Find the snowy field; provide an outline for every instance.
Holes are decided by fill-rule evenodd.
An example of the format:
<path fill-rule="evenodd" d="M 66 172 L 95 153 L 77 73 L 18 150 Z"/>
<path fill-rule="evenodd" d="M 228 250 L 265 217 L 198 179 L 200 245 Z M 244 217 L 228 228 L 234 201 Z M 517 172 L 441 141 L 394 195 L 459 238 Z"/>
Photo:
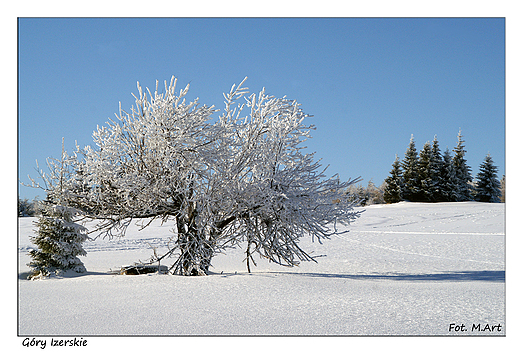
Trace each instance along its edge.
<path fill-rule="evenodd" d="M 151 257 L 153 245 L 160 253 L 165 251 L 171 233 L 169 225 L 153 224 L 143 232 L 133 225 L 124 239 L 110 241 L 100 239 L 84 244 L 88 255 L 81 258 L 89 272 L 78 276 L 32 281 L 23 279 L 28 271 L 28 250 L 33 246 L 29 239 L 33 232 L 35 218 L 19 218 L 19 262 L 18 335 L 23 336 L 155 335 L 174 335 L 381 335 L 417 336 L 504 335 L 506 331 L 505 313 L 504 204 L 466 203 L 372 205 L 366 208 L 360 219 L 351 225 L 349 233 L 336 236 L 321 244 L 302 239 L 302 248 L 324 256 L 315 263 L 302 263 L 300 267 L 288 268 L 259 260 L 249 275 L 243 260 L 244 249 L 233 249 L 214 258 L 211 276 L 187 277 L 157 274 L 134 276 L 112 275 L 109 271 Z"/>

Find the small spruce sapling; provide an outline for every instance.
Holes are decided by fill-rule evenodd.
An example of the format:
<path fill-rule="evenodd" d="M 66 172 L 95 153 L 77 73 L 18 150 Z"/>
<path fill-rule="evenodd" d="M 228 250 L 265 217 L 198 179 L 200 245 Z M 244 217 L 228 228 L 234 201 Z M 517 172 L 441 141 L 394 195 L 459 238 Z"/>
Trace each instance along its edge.
<path fill-rule="evenodd" d="M 58 205 L 44 205 L 40 218 L 35 223 L 37 227 L 35 233 L 38 235 L 31 237 L 31 241 L 38 246 L 38 250 L 32 250 L 28 253 L 33 260 L 28 264 L 33 270 L 27 279 L 35 279 L 47 277 L 53 274 L 62 274 L 68 271 L 73 271 L 79 273 L 86 272 L 84 265 L 77 256 L 86 256 L 86 253 L 81 244 L 88 239 L 86 228 L 74 222 L 75 211 L 71 208 Z"/>

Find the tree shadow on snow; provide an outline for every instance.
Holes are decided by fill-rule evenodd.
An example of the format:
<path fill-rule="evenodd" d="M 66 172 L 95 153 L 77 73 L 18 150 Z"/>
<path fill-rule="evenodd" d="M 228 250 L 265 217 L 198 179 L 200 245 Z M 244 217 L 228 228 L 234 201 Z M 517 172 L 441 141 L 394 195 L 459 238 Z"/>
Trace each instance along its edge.
<path fill-rule="evenodd" d="M 72 271 L 68 271 L 68 272 L 60 274 L 61 275 L 52 275 L 47 278 L 53 278 L 57 279 L 62 278 L 72 278 L 79 277 L 97 275 L 95 276 L 102 275 L 110 275 L 110 273 L 104 272 L 95 272 L 89 271 L 81 273 L 74 272 Z M 30 272 L 22 272 L 18 274 L 18 279 L 21 280 L 27 280 L 29 275 L 32 273 Z"/>
<path fill-rule="evenodd" d="M 376 274 L 363 274 L 359 275 L 343 274 L 313 273 L 283 272 L 275 272 L 278 274 L 288 274 L 308 277 L 325 278 L 338 278 L 360 280 L 385 280 L 408 281 L 429 281 L 452 282 L 469 282 L 473 281 L 496 282 L 505 282 L 505 271 L 453 271 L 451 272 L 447 272 L 431 274 L 408 274 L 398 273 Z"/>

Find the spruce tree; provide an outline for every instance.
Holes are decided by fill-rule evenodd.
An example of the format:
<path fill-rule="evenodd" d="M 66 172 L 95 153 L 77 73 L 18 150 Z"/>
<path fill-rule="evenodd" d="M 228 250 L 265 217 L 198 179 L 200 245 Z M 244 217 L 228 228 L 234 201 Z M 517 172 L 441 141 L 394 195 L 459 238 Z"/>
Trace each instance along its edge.
<path fill-rule="evenodd" d="M 424 144 L 423 148 L 420 153 L 418 163 L 418 172 L 420 184 L 420 188 L 418 197 L 418 201 L 427 202 L 432 201 L 433 188 L 431 174 L 431 170 L 432 148 L 430 142 Z"/>
<path fill-rule="evenodd" d="M 38 234 L 30 239 L 39 249 L 28 252 L 33 261 L 28 264 L 33 270 L 28 279 L 41 278 L 54 274 L 59 274 L 64 273 L 70 270 L 79 273 L 87 271 L 84 266 L 77 256 L 85 256 L 86 253 L 82 246 L 83 242 L 88 239 L 86 228 L 78 224 L 73 222 L 74 210 L 71 208 L 58 205 L 46 205 L 42 207 L 42 213 L 39 218 L 35 223 L 37 227 L 36 234 Z"/>
<path fill-rule="evenodd" d="M 431 200 L 434 202 L 439 202 L 443 200 L 442 191 L 442 186 L 443 182 L 442 178 L 443 158 L 440 149 L 439 144 L 436 135 L 432 143 L 431 158 L 430 168 L 431 186 Z"/>
<path fill-rule="evenodd" d="M 392 170 L 390 172 L 390 176 L 385 179 L 385 185 L 383 198 L 386 203 L 396 203 L 401 201 L 401 191 L 402 175 L 400 162 L 397 154 L 395 160 L 392 166 Z"/>
<path fill-rule="evenodd" d="M 458 141 L 457 145 L 454 149 L 454 155 L 452 160 L 452 164 L 456 179 L 457 190 L 456 188 L 457 197 L 456 201 L 466 201 L 471 200 L 470 189 L 469 181 L 470 183 L 472 179 L 470 172 L 472 172 L 470 168 L 467 164 L 465 158 L 464 141 L 460 130 L 458 136 Z"/>
<path fill-rule="evenodd" d="M 420 186 L 419 174 L 418 157 L 414 139 L 413 135 L 412 133 L 409 146 L 406 152 L 402 163 L 403 173 L 402 199 L 410 201 L 418 201 L 420 193 Z"/>
<path fill-rule="evenodd" d="M 446 202 L 452 202 L 457 201 L 458 197 L 457 191 L 458 187 L 458 182 L 453 168 L 452 161 L 452 155 L 448 147 L 443 154 L 443 161 L 441 169 L 441 185 L 440 189 L 441 195 L 441 201 Z"/>
<path fill-rule="evenodd" d="M 485 202 L 500 202 L 501 191 L 500 188 L 500 184 L 498 180 L 497 173 L 498 168 L 494 165 L 490 154 L 488 154 L 483 162 L 480 166 L 480 171 L 476 177 L 477 181 L 476 186 L 476 201 Z"/>

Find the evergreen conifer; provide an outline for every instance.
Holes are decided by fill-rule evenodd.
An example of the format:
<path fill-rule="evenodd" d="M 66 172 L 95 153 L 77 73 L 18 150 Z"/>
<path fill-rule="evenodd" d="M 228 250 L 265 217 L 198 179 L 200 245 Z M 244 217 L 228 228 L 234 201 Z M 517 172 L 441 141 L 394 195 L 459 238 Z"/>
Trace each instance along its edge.
<path fill-rule="evenodd" d="M 470 189 L 469 183 L 471 182 L 472 178 L 470 173 L 471 171 L 470 167 L 467 164 L 465 158 L 464 141 L 460 130 L 458 136 L 458 141 L 457 145 L 454 149 L 454 155 L 452 160 L 452 164 L 456 179 L 456 186 L 457 184 L 456 192 L 457 196 L 455 201 L 466 201 L 471 200 Z"/>
<path fill-rule="evenodd" d="M 458 185 L 456 176 L 453 168 L 452 161 L 451 151 L 447 148 L 443 155 L 443 161 L 441 171 L 441 189 L 440 187 L 441 195 L 441 201 L 448 202 L 452 202 L 457 201 L 458 197 L 457 191 Z"/>
<path fill-rule="evenodd" d="M 424 144 L 423 148 L 420 153 L 418 163 L 418 172 L 420 184 L 420 189 L 418 197 L 418 201 L 427 202 L 432 201 L 433 185 L 431 175 L 431 170 L 432 148 L 430 142 Z"/>
<path fill-rule="evenodd" d="M 35 237 L 31 237 L 31 241 L 38 246 L 38 250 L 32 250 L 28 253 L 33 260 L 28 264 L 33 270 L 28 279 L 40 278 L 48 276 L 52 274 L 59 274 L 71 270 L 79 273 L 87 271 L 84 266 L 77 256 L 85 256 L 86 253 L 82 246 L 83 242 L 88 239 L 86 228 L 78 224 L 73 222 L 74 212 L 72 208 L 56 205 L 46 205 L 42 207 L 42 214 L 35 223 L 37 228 Z"/>
<path fill-rule="evenodd" d="M 420 194 L 421 183 L 420 182 L 419 175 L 418 156 L 413 135 L 412 133 L 409 146 L 405 154 L 402 164 L 403 171 L 403 175 L 402 198 L 409 201 L 418 201 Z"/>
<path fill-rule="evenodd" d="M 498 169 L 493 163 L 492 157 L 488 154 L 483 162 L 480 166 L 480 171 L 476 177 L 477 181 L 476 186 L 476 201 L 485 202 L 500 202 L 501 191 L 500 188 L 500 184 L 497 177 L 497 171 Z"/>
<path fill-rule="evenodd" d="M 431 186 L 431 200 L 435 202 L 439 202 L 443 200 L 442 191 L 443 184 L 442 175 L 443 160 L 438 141 L 436 135 L 432 143 L 431 158 L 430 168 Z"/>
<path fill-rule="evenodd" d="M 400 162 L 397 154 L 395 160 L 392 166 L 392 169 L 390 173 L 390 176 L 385 179 L 384 195 L 383 196 L 385 203 L 395 203 L 401 201 L 401 191 L 402 175 Z"/>

